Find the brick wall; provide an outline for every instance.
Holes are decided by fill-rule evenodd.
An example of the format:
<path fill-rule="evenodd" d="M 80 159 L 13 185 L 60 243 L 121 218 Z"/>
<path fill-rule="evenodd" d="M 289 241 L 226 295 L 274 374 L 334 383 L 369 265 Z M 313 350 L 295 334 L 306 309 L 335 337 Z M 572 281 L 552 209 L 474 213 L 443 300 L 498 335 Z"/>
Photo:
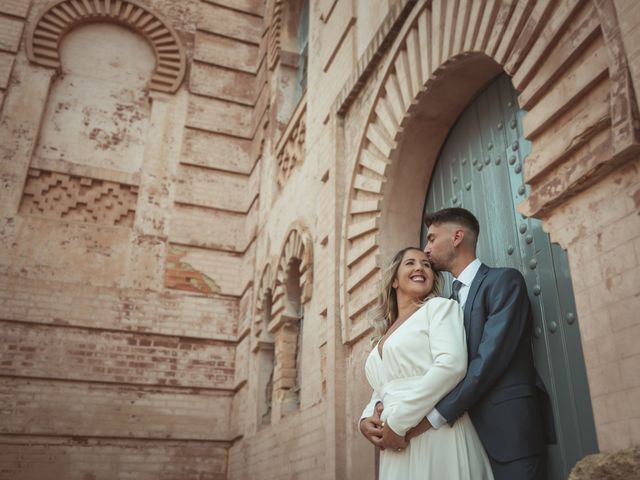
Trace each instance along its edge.
<path fill-rule="evenodd" d="M 266 427 L 250 437 L 234 444 L 229 450 L 229 478 L 333 478 L 330 472 L 325 471 L 324 422 L 323 405 L 317 407 L 304 409 L 298 414 L 287 419 L 275 426 Z"/>
<path fill-rule="evenodd" d="M 0 400 L 2 407 L 2 433 L 14 435 L 49 435 L 65 437 L 107 437 L 120 439 L 135 438 L 190 440 L 203 440 L 228 441 L 231 398 L 219 392 L 155 386 L 147 387 L 38 379 L 11 378 L 5 377 L 0 382 Z"/>
<path fill-rule="evenodd" d="M 88 478 L 134 478 L 138 480 L 171 480 L 178 479 L 223 480 L 227 478 L 226 471 L 227 447 L 214 442 L 193 442 L 139 440 L 116 441 L 109 439 L 97 439 L 79 438 L 67 439 L 34 436 L 24 437 L 18 436 L 3 440 L 0 450 L 1 479 L 8 480 L 19 478 L 27 480 L 39 480 L 43 478 L 74 480 L 84 480 Z"/>
<path fill-rule="evenodd" d="M 204 339 L 123 332 L 112 332 L 71 327 L 63 329 L 56 325 L 31 325 L 18 322 L 0 322 L 0 335 L 4 339 L 0 349 L 0 374 L 34 378 L 64 378 L 70 380 L 83 380 L 96 382 L 178 386 L 183 387 L 230 389 L 233 383 L 235 345 Z"/>
<path fill-rule="evenodd" d="M 251 289 L 254 228 L 246 225 L 256 207 L 257 183 L 254 107 L 258 99 L 257 52 L 262 33 L 262 2 L 173 2 L 160 0 L 147 3 L 169 22 L 195 61 L 181 89 L 174 95 L 151 93 L 140 105 L 149 123 L 144 133 L 133 124 L 128 127 L 111 118 L 110 100 L 100 98 L 99 78 L 85 88 L 53 76 L 53 71 L 27 62 L 22 41 L 24 18 L 35 19 L 47 2 L 7 1 L 0 6 L 0 129 L 4 189 L 0 223 L 0 384 L 0 479 L 62 478 L 227 479 L 227 453 L 233 434 L 230 423 L 233 393 L 247 370 L 236 370 L 236 349 L 241 360 L 246 348 L 237 349 L 241 298 L 245 314 Z M 72 209 L 65 207 L 69 191 L 85 191 L 97 184 L 114 193 L 106 212 L 121 200 L 122 186 L 133 194 L 124 208 L 127 221 L 118 223 L 108 215 L 95 215 L 96 204 L 86 208 L 85 196 L 72 197 Z M 66 140 L 67 126 L 86 116 L 77 136 L 99 119 L 103 131 L 113 127 L 131 141 L 131 148 L 117 151 L 99 138 Z M 132 79 L 119 62 L 100 63 L 101 54 L 88 59 L 74 49 L 73 61 L 94 61 L 109 74 L 120 75 L 119 95 L 143 77 Z M 47 104 L 62 84 L 73 108 L 48 109 Z M 37 184 L 30 203 L 22 201 L 22 184 L 26 175 Z M 83 96 L 90 88 L 94 110 L 83 108 Z M 107 25 L 83 31 L 120 31 Z M 54 147 L 57 141 L 64 142 L 64 153 Z"/>

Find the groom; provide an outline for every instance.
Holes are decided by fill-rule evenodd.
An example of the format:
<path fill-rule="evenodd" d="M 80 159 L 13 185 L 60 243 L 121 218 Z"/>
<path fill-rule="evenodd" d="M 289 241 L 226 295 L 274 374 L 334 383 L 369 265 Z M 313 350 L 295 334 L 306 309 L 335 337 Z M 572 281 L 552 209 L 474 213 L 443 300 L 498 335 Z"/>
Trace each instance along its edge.
<path fill-rule="evenodd" d="M 428 233 L 425 251 L 434 268 L 451 273 L 454 277 L 452 297 L 463 306 L 469 363 L 465 378 L 427 414 L 427 428 L 439 428 L 447 423 L 452 424 L 467 410 L 490 459 L 495 480 L 543 480 L 545 476 L 545 435 L 553 438 L 553 427 L 545 429 L 539 399 L 540 395 L 547 396 L 536 388 L 538 376 L 534 368 L 531 345 L 532 314 L 524 279 L 520 272 L 511 268 L 491 268 L 481 263 L 476 257 L 476 246 L 479 233 L 479 223 L 472 213 L 462 208 L 447 208 L 425 216 Z M 370 417 L 361 423 L 361 430 L 372 442 L 388 448 L 404 448 L 404 440 L 391 432 L 384 432 L 379 440 L 366 435 L 375 431 L 375 417 Z"/>

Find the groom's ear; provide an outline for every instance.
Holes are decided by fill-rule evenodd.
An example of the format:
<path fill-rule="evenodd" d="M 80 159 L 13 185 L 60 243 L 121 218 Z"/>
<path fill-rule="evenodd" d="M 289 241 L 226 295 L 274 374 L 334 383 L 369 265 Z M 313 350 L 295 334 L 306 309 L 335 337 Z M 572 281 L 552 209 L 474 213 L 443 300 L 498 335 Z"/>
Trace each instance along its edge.
<path fill-rule="evenodd" d="M 465 235 L 465 233 L 463 229 L 455 229 L 453 233 L 453 243 L 454 247 L 457 247 L 463 243 Z"/>

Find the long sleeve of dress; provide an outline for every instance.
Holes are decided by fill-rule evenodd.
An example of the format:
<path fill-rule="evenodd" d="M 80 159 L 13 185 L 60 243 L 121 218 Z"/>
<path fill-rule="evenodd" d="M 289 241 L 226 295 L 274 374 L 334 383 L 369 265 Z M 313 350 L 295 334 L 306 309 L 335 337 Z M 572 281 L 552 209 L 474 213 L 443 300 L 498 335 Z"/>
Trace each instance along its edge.
<path fill-rule="evenodd" d="M 378 392 L 374 390 L 372 394 L 371 398 L 369 402 L 365 407 L 358 421 L 359 423 L 363 419 L 368 417 L 373 416 L 375 409 L 376 404 L 381 401 L 380 396 Z"/>
<path fill-rule="evenodd" d="M 428 334 L 433 363 L 424 375 L 405 380 L 401 389 L 388 393 L 396 398 L 389 403 L 385 391 L 381 392 L 385 405 L 384 417 L 386 422 L 393 431 L 402 436 L 412 427 L 418 424 L 427 413 L 432 410 L 439 400 L 455 387 L 465 375 L 467 364 L 467 353 L 463 321 L 463 314 L 457 302 L 441 298 L 436 298 L 429 301 L 425 307 L 428 325 Z"/>

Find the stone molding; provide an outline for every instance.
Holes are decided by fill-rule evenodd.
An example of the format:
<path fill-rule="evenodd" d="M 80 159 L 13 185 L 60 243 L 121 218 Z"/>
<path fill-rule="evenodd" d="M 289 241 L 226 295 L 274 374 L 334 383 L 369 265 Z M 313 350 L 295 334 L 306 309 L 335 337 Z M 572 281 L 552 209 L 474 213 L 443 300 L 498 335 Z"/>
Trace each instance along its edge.
<path fill-rule="evenodd" d="M 90 178 L 31 168 L 28 172 L 19 212 L 23 214 L 52 217 L 58 219 L 132 227 L 134 220 L 137 199 L 138 187 L 134 185 L 128 185 Z"/>
<path fill-rule="evenodd" d="M 473 1 L 459 6 L 452 3 L 419 0 L 408 16 L 380 69 L 376 95 L 366 122 L 351 171 L 344 216 L 341 278 L 342 332 L 345 343 L 354 343 L 371 329 L 364 319 L 366 309 L 375 299 L 373 286 L 379 278 L 379 222 L 389 200 L 385 187 L 405 128 L 421 98 L 427 97 L 449 72 L 479 59 L 500 66 L 510 74 L 515 87 L 522 92 L 518 102 L 530 112 L 524 118 L 526 136 L 532 139 L 532 154 L 525 169 L 525 177 L 532 187 L 529 197 L 520 207 L 520 211 L 529 216 L 545 217 L 568 197 L 580 191 L 609 171 L 616 150 L 628 151 L 629 147 L 616 147 L 616 135 L 635 151 L 636 133 L 627 126 L 633 125 L 632 109 L 628 107 L 622 134 L 611 129 L 619 116 L 620 104 L 635 105 L 624 53 L 614 42 L 617 29 L 600 26 L 595 11 L 597 6 L 608 17 L 612 7 L 610 0 L 559 3 L 553 2 L 534 3 L 527 0 L 495 2 L 492 9 L 481 10 Z M 580 105 L 590 88 L 605 82 L 609 85 L 610 106 L 597 105 L 603 110 L 602 117 L 591 116 L 578 127 L 572 122 L 571 138 L 558 138 L 554 122 L 569 110 Z M 550 59 L 544 54 L 571 27 L 575 33 L 549 67 L 544 64 Z M 571 63 L 587 49 L 593 49 L 595 54 L 578 69 Z M 609 79 L 616 69 L 623 70 L 618 82 Z M 581 148 L 589 148 L 587 159 L 575 155 Z M 530 172 L 537 169 L 541 174 L 534 178 Z M 537 106 L 543 96 L 547 100 L 543 106 Z"/>
<path fill-rule="evenodd" d="M 294 112 L 284 133 L 276 146 L 275 155 L 277 160 L 278 168 L 277 182 L 279 187 L 283 187 L 296 166 L 303 163 L 305 158 L 306 118 L 307 107 L 306 92 Z"/>
<path fill-rule="evenodd" d="M 135 0 L 58 0 L 51 3 L 30 25 L 26 39 L 27 55 L 30 61 L 43 66 L 60 70 L 61 66 L 59 50 L 63 37 L 75 27 L 81 24 L 100 22 L 113 22 L 126 26 L 144 37 L 152 46 L 156 59 L 156 66 L 149 84 L 151 90 L 173 93 L 177 91 L 183 80 L 186 67 L 186 52 L 176 33 L 166 20 L 151 9 Z"/>

